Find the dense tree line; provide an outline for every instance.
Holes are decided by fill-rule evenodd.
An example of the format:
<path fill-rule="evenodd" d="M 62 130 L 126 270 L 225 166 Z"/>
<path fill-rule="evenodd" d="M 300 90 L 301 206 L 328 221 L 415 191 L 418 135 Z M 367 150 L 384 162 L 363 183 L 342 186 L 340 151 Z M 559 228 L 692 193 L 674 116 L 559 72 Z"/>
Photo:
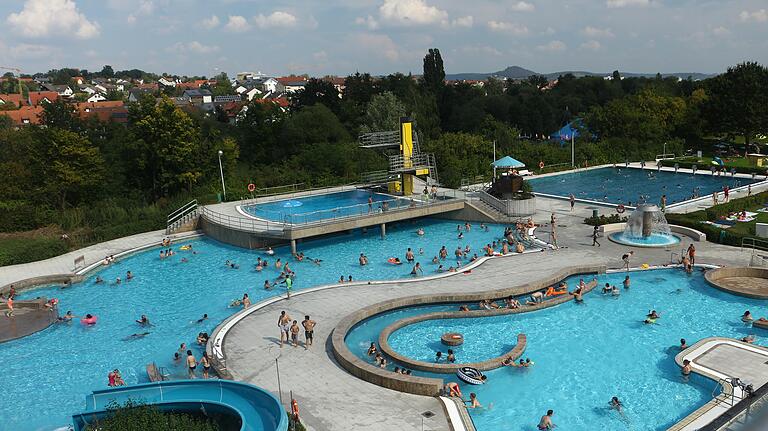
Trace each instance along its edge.
<path fill-rule="evenodd" d="M 456 187 L 461 179 L 489 173 L 495 141 L 498 155 L 509 154 L 532 166 L 570 162 L 570 147 L 544 138 L 573 120 L 581 135 L 576 140 L 576 162 L 591 164 L 653 158 L 666 142 L 668 152 L 680 153 L 686 148 L 697 148 L 707 136 L 741 137 L 749 143 L 768 132 L 768 70 L 757 63 L 739 64 L 718 77 L 701 82 L 674 78 L 623 78 L 615 71 L 612 78 L 560 76 L 555 84 L 538 75 L 523 81 L 488 80 L 481 86 L 466 83 L 446 84 L 440 51 L 432 48 L 424 59 L 424 74 L 419 78 L 399 73 L 377 78 L 360 72 L 346 78 L 343 98 L 330 82 L 313 78 L 293 98 L 288 112 L 271 103 L 250 102 L 233 124 L 225 117 L 181 110 L 166 97 L 158 99 L 148 96 L 130 106 L 127 125 L 80 120 L 65 102 L 46 105 L 42 127 L 12 128 L 8 122 L 0 122 L 0 173 L 6 181 L 0 183 L 0 232 L 24 231 L 53 225 L 55 231 L 80 232 L 83 243 L 162 226 L 165 214 L 191 197 L 212 201 L 220 190 L 218 156 L 220 149 L 229 198 L 246 197 L 249 182 L 264 187 L 293 183 L 321 186 L 357 181 L 365 171 L 386 169 L 386 159 L 379 151 L 360 149 L 356 141 L 361 132 L 397 129 L 400 116 L 411 116 L 416 122 L 423 151 L 436 153 L 441 182 Z M 114 71 L 109 66 L 91 76 L 153 77 L 142 71 Z M 68 80 L 83 70 L 61 69 L 54 74 L 54 81 Z M 224 74 L 215 92 L 222 94 L 232 91 Z"/>

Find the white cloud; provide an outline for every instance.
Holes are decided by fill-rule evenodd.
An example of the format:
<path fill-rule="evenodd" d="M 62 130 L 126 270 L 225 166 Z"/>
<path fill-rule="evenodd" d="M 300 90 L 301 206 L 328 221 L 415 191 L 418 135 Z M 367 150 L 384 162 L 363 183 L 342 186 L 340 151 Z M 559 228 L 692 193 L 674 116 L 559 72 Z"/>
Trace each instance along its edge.
<path fill-rule="evenodd" d="M 289 13 L 281 11 L 276 11 L 267 16 L 260 14 L 254 17 L 255 24 L 260 28 L 287 28 L 295 26 L 297 22 L 297 18 L 293 15 Z"/>
<path fill-rule="evenodd" d="M 137 20 L 139 16 L 150 15 L 154 10 L 154 4 L 152 0 L 140 0 L 139 3 L 127 17 L 126 20 L 129 24 L 134 24 Z"/>
<path fill-rule="evenodd" d="M 542 34 L 547 35 L 552 35 L 556 33 L 555 29 L 551 27 L 547 27 L 542 33 Z"/>
<path fill-rule="evenodd" d="M 218 16 L 214 15 L 213 14 L 210 18 L 206 18 L 202 20 L 202 26 L 207 29 L 212 29 L 217 27 L 220 23 Z"/>
<path fill-rule="evenodd" d="M 649 6 L 652 2 L 649 0 L 607 0 L 606 3 L 608 8 L 617 8 L 630 7 L 634 6 L 641 7 Z"/>
<path fill-rule="evenodd" d="M 567 49 L 567 45 L 563 42 L 559 40 L 554 40 L 544 45 L 541 45 L 537 46 L 537 49 L 545 51 L 563 51 Z"/>
<path fill-rule="evenodd" d="M 11 13 L 7 18 L 8 24 L 25 36 L 34 38 L 55 35 L 73 35 L 77 38 L 84 39 L 89 39 L 99 35 L 99 27 L 98 23 L 90 21 L 78 10 L 77 6 L 73 0 L 27 0 L 22 11 L 18 13 Z"/>
<path fill-rule="evenodd" d="M 600 49 L 601 45 L 599 41 L 594 40 L 590 40 L 581 44 L 580 47 L 582 49 L 596 51 Z"/>
<path fill-rule="evenodd" d="M 312 54 L 313 58 L 314 59 L 319 62 L 326 62 L 328 59 L 328 55 L 326 51 L 322 50 L 323 51 L 319 51 Z"/>
<path fill-rule="evenodd" d="M 22 43 L 11 47 L 8 51 L 12 58 L 27 59 L 33 59 L 46 58 L 50 59 L 51 56 L 54 55 L 54 51 L 52 47 L 47 45 L 30 44 Z"/>
<path fill-rule="evenodd" d="M 228 21 L 224 28 L 228 31 L 233 32 L 242 32 L 247 31 L 250 27 L 247 20 L 242 16 L 236 15 L 234 16 L 229 16 Z"/>
<path fill-rule="evenodd" d="M 588 37 L 593 38 L 610 38 L 614 37 L 613 31 L 609 28 L 602 29 L 597 27 L 587 26 L 582 30 L 582 34 Z"/>
<path fill-rule="evenodd" d="M 363 25 L 367 27 L 367 28 L 371 30 L 375 30 L 379 28 L 379 23 L 373 16 L 369 15 L 365 18 L 361 17 L 356 18 L 355 23 L 358 25 Z"/>
<path fill-rule="evenodd" d="M 535 10 L 535 6 L 532 4 L 525 1 L 519 1 L 511 6 L 510 9 L 514 11 L 523 12 L 530 12 Z"/>
<path fill-rule="evenodd" d="M 528 28 L 524 25 L 513 23 L 501 21 L 496 21 L 492 20 L 487 23 L 490 30 L 500 32 L 504 32 L 509 33 L 520 36 L 528 34 Z"/>
<path fill-rule="evenodd" d="M 480 54 L 485 56 L 489 55 L 496 56 L 501 56 L 503 55 L 500 51 L 495 48 L 488 46 L 466 46 L 461 48 L 461 51 L 470 54 Z"/>
<path fill-rule="evenodd" d="M 207 54 L 219 51 L 219 46 L 211 46 L 205 45 L 197 41 L 191 41 L 193 42 L 185 43 L 179 42 L 168 48 L 167 51 L 174 52 L 180 52 L 185 53 L 187 52 L 199 54 Z"/>
<path fill-rule="evenodd" d="M 470 15 L 466 16 L 455 19 L 451 22 L 451 26 L 454 27 L 462 27 L 469 28 L 473 26 L 474 22 L 474 18 Z"/>
<path fill-rule="evenodd" d="M 400 56 L 399 49 L 392 39 L 385 35 L 375 34 L 364 33 L 353 36 L 355 42 L 366 51 L 380 53 L 387 59 L 392 62 L 399 60 Z"/>
<path fill-rule="evenodd" d="M 440 23 L 448 19 L 448 13 L 436 7 L 428 5 L 424 0 L 384 0 L 384 3 L 379 7 L 379 12 L 382 19 L 391 23 L 401 25 L 422 25 Z"/>
<path fill-rule="evenodd" d="M 723 26 L 718 26 L 712 30 L 712 33 L 717 36 L 727 36 L 731 33 L 729 29 Z"/>
<path fill-rule="evenodd" d="M 751 21 L 758 22 L 768 22 L 768 10 L 764 9 L 760 9 L 753 12 L 742 11 L 739 16 L 742 22 L 747 22 Z"/>

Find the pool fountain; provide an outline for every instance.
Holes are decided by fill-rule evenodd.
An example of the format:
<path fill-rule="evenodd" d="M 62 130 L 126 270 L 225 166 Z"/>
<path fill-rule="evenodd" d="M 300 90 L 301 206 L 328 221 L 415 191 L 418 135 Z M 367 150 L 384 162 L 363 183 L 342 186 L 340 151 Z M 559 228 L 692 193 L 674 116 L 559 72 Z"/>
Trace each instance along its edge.
<path fill-rule="evenodd" d="M 614 233 L 609 235 L 609 240 L 622 244 L 640 247 L 663 247 L 676 244 L 680 242 L 679 238 L 671 233 L 669 226 L 663 213 L 658 206 L 651 204 L 639 204 L 629 217 L 623 232 Z"/>

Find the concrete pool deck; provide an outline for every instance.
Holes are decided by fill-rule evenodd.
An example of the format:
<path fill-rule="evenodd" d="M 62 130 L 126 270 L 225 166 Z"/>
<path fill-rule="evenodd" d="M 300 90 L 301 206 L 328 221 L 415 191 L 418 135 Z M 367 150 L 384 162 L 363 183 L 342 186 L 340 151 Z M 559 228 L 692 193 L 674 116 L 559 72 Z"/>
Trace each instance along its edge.
<path fill-rule="evenodd" d="M 392 283 L 335 288 L 316 291 L 273 303 L 251 314 L 235 325 L 224 341 L 228 369 L 238 378 L 274 391 L 278 390 L 275 362 L 278 358 L 283 392 L 293 390 L 300 403 L 304 418 L 310 429 L 317 430 L 367 429 L 372 430 L 421 430 L 421 413 L 428 409 L 437 415 L 424 421 L 426 430 L 446 430 L 450 427 L 438 399 L 401 393 L 367 383 L 347 373 L 335 362 L 328 343 L 332 328 L 349 313 L 378 302 L 414 295 L 488 290 L 489 286 L 517 287 L 557 270 L 574 265 L 606 265 L 610 268 L 621 268 L 621 254 L 631 248 L 600 239 L 601 247 L 591 247 L 591 227 L 583 224 L 583 219 L 591 215 L 591 205 L 578 205 L 571 213 L 568 201 L 542 198 L 537 204 L 539 210 L 534 218 L 537 222 L 548 224 L 550 213 L 555 211 L 559 250 L 511 256 L 487 261 L 469 275 L 459 274 L 452 277 L 415 283 Z M 314 348 L 307 351 L 302 348 L 278 347 L 277 317 L 283 309 L 299 321 L 308 313 L 317 323 Z M 721 265 L 742 265 L 749 260 L 750 253 L 716 244 L 702 242 L 697 244 L 697 262 Z M 664 265 L 677 258 L 690 241 L 684 241 L 674 248 L 636 249 L 632 264 Z M 536 232 L 539 238 L 548 240 L 551 226 L 541 226 Z"/>
<path fill-rule="evenodd" d="M 280 300 L 249 316 L 235 326 L 226 339 L 228 366 L 236 377 L 278 393 L 275 358 L 279 358 L 281 383 L 285 405 L 290 389 L 299 402 L 303 418 L 311 430 L 345 430 L 356 429 L 379 430 L 421 430 L 422 413 L 429 411 L 436 413 L 434 417 L 424 419 L 424 430 L 450 430 L 441 402 L 437 398 L 409 395 L 382 388 L 362 381 L 342 370 L 335 362 L 328 346 L 331 329 L 347 314 L 368 304 L 418 294 L 488 290 L 489 286 L 515 287 L 562 268 L 575 265 L 606 265 L 610 268 L 621 268 L 621 255 L 631 248 L 609 242 L 606 238 L 600 238 L 603 247 L 591 247 L 591 226 L 583 225 L 583 219 L 591 215 L 593 205 L 579 203 L 572 212 L 566 200 L 538 198 L 535 220 L 543 225 L 536 232 L 540 239 L 548 240 L 551 228 L 548 224 L 551 211 L 555 212 L 559 250 L 512 256 L 488 261 L 468 275 L 459 273 L 451 277 L 415 283 L 394 282 L 378 285 L 351 286 L 317 291 L 295 296 L 290 301 Z M 165 235 L 164 231 L 155 231 L 103 243 L 44 261 L 0 268 L 0 286 L 31 277 L 72 273 L 74 257 L 83 255 L 87 264 L 100 261 L 104 256 L 158 243 Z M 285 347 L 281 350 L 275 342 L 279 335 L 276 325 L 277 316 L 283 309 L 300 321 L 306 313 L 318 322 L 313 349 Z M 697 244 L 697 262 L 731 266 L 748 264 L 751 253 L 737 248 L 702 242 Z M 632 264 L 665 265 L 691 243 L 685 240 L 675 248 L 636 249 Z M 600 206 L 600 212 L 614 212 Z"/>

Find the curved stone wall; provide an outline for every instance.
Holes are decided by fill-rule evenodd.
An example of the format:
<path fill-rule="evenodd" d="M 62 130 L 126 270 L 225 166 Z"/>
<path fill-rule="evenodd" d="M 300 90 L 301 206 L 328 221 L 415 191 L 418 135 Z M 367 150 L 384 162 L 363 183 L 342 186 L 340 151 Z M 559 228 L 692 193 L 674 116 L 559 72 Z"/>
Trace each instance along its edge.
<path fill-rule="evenodd" d="M 750 267 L 722 267 L 720 268 L 708 270 L 705 274 L 705 279 L 714 287 L 732 294 L 758 299 L 768 299 L 768 269 L 764 268 Z"/>
<path fill-rule="evenodd" d="M 375 304 L 361 309 L 343 318 L 334 329 L 331 338 L 331 346 L 334 357 L 341 366 L 351 374 L 366 381 L 386 388 L 419 395 L 433 396 L 438 395 L 443 385 L 443 379 L 437 379 L 403 375 L 377 367 L 361 359 L 349 350 L 345 342 L 346 335 L 355 325 L 368 318 L 384 312 L 399 308 L 438 303 L 455 303 L 474 302 L 484 299 L 498 299 L 526 294 L 547 288 L 573 275 L 582 274 L 605 274 L 606 266 L 576 266 L 557 271 L 546 278 L 534 281 L 523 286 L 462 294 L 443 294 L 411 296 Z M 515 310 L 508 309 L 478 310 L 460 313 L 462 318 L 490 316 L 534 311 L 562 304 L 573 299 L 573 295 L 563 295 L 533 306 L 525 306 Z M 589 283 L 585 293 L 594 288 L 598 282 L 594 280 Z"/>

